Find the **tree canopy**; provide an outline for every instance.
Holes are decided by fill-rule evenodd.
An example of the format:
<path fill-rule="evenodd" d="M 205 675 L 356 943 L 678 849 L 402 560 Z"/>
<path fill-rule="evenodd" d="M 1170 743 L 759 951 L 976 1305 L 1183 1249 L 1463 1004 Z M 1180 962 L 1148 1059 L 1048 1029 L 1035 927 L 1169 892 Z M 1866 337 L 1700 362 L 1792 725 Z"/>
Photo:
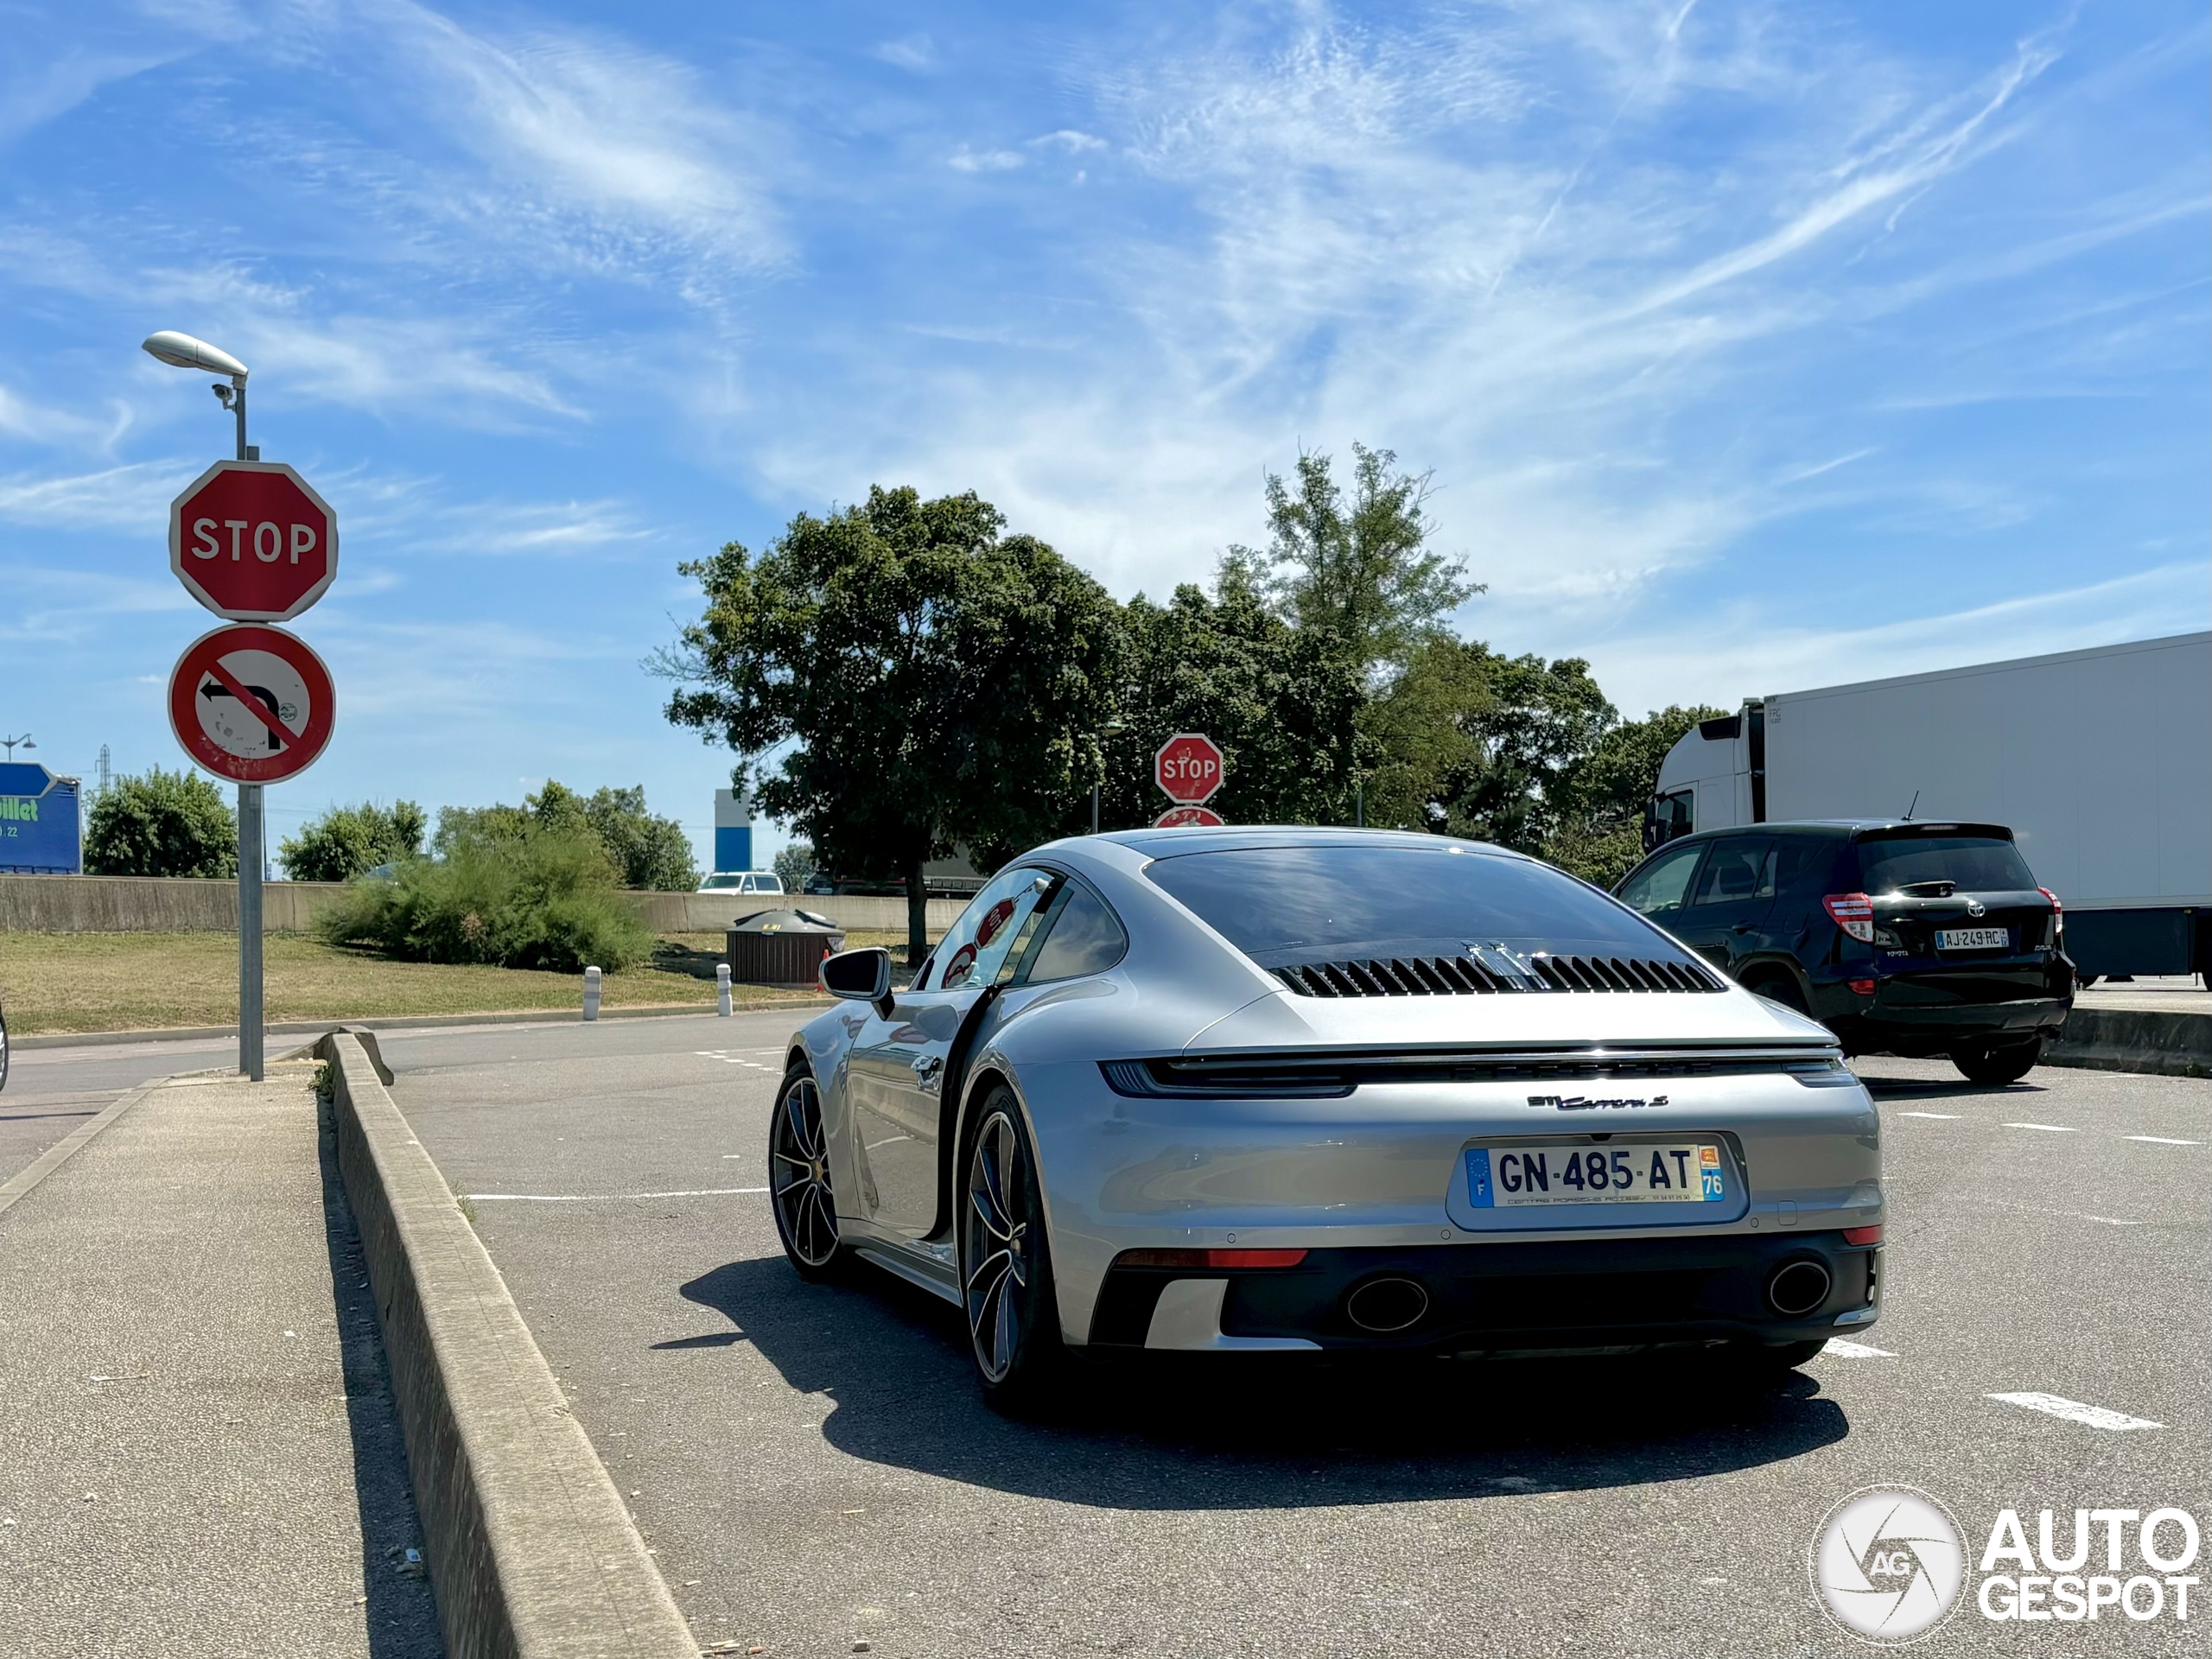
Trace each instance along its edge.
<path fill-rule="evenodd" d="M 627 888 L 667 891 L 692 891 L 700 880 L 689 837 L 677 820 L 649 813 L 642 785 L 624 788 L 601 787 L 588 798 L 550 779 L 537 792 L 526 795 L 521 807 L 502 804 L 481 808 L 442 808 L 432 847 L 442 856 L 449 857 L 466 842 L 516 841 L 534 830 L 556 830 L 596 841 L 607 855 L 616 881 Z"/>
<path fill-rule="evenodd" d="M 682 684 L 667 704 L 667 716 L 749 758 L 733 775 L 768 815 L 794 825 L 832 869 L 906 880 L 913 960 L 924 944 L 923 865 L 962 842 L 989 862 L 1057 832 L 1072 796 L 1092 782 L 1096 737 L 1119 676 L 1123 637 L 1112 599 L 1035 537 L 1006 534 L 1003 516 L 972 493 L 925 501 L 912 487 L 873 487 L 865 503 L 823 517 L 801 512 L 762 554 L 734 543 L 681 570 L 701 582 L 705 610 L 656 665 Z M 753 760 L 780 748 L 780 761 Z"/>
<path fill-rule="evenodd" d="M 232 809 L 213 781 L 189 769 L 169 772 L 157 766 L 141 775 L 118 776 L 92 800 L 85 842 L 85 867 L 88 874 L 163 877 L 235 877 L 238 873 L 238 825 Z"/>
<path fill-rule="evenodd" d="M 346 881 L 385 863 L 418 854 L 428 820 L 422 806 L 403 798 L 388 809 L 372 803 L 336 806 L 283 841 L 278 856 L 290 879 L 299 881 Z"/>

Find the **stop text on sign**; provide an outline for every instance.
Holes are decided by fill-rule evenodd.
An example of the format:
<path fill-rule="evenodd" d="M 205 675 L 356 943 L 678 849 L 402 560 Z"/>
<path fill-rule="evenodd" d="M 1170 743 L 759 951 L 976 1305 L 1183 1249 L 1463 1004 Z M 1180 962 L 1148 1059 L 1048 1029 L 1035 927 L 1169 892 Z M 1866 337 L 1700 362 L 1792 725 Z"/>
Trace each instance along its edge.
<path fill-rule="evenodd" d="M 313 555 L 319 546 L 321 532 L 316 525 L 295 522 L 286 525 L 266 520 L 257 523 L 244 519 L 219 520 L 205 517 L 194 519 L 189 552 L 195 557 L 210 561 L 224 556 L 224 538 L 218 531 L 227 531 L 227 554 L 234 563 L 241 560 L 249 531 L 252 556 L 264 563 L 275 563 L 285 556 L 288 540 L 290 563 L 298 564 L 303 553 Z"/>

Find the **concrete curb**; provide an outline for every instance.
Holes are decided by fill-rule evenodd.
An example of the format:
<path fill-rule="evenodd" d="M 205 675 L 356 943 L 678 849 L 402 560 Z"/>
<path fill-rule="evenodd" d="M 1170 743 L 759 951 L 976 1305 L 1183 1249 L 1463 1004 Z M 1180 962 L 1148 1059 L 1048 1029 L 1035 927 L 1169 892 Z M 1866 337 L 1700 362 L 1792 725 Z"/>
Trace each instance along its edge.
<path fill-rule="evenodd" d="M 441 1174 L 378 1079 L 358 1037 L 334 1032 L 318 1047 L 331 1066 L 340 1175 L 357 1221 L 382 1328 L 442 1626 L 452 1659 L 696 1659 L 700 1649 L 489 1257 Z"/>
<path fill-rule="evenodd" d="M 393 1031 L 478 1026 L 539 1024 L 582 1024 L 580 1013 L 556 1009 L 442 1015 L 385 1016 L 346 1020 L 344 1025 L 354 1030 Z M 164 1028 L 99 1033 L 52 1033 L 10 1037 L 13 1050 L 119 1045 L 236 1038 L 238 1028 L 233 1027 Z M 631 1008 L 601 1008 L 600 1022 L 632 1019 L 690 1016 L 715 1017 L 715 1007 L 683 1004 Z M 270 1024 L 264 1028 L 267 1035 L 323 1035 L 334 1027 L 332 1019 Z M 737 1007 L 737 1015 L 790 1008 L 828 1007 L 830 999 L 814 998 Z"/>
<path fill-rule="evenodd" d="M 2044 1064 L 2139 1073 L 2203 1077 L 2212 1076 L 2212 1014 L 2138 1009 L 2091 1009 L 2076 1007 L 2071 1011 L 2058 1042 L 2046 1048 Z"/>

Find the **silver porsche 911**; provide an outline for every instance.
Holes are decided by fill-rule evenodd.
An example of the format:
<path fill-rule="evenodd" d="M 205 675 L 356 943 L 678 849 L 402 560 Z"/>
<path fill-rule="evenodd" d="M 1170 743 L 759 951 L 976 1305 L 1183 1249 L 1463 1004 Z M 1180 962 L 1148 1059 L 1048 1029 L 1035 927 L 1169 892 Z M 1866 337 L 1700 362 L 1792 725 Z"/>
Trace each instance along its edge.
<path fill-rule="evenodd" d="M 855 950 L 823 963 L 822 988 L 845 1001 L 796 1033 L 771 1125 L 772 1207 L 791 1262 L 811 1278 L 861 1257 L 962 1307 L 984 1391 L 1002 1406 L 1037 1395 L 1069 1353 L 1421 1352 L 1497 1356 L 1694 1344 L 1777 1373 L 1877 1318 L 1883 1204 L 1877 1112 L 1824 1028 L 1721 977 L 1670 936 L 1592 887 L 1527 856 L 1440 836 L 1338 830 L 1234 828 L 1135 831 L 1058 841 L 1010 863 L 980 892 L 906 988 L 893 991 L 887 952 Z"/>

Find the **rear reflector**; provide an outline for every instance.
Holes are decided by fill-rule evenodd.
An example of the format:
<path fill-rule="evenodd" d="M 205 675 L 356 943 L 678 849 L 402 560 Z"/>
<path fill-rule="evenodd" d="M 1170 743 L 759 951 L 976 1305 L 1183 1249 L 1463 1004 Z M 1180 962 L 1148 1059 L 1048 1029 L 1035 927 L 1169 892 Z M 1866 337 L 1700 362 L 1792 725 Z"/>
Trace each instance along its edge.
<path fill-rule="evenodd" d="M 1870 977 L 1866 979 L 1854 979 L 1848 982 L 1850 990 L 1855 995 L 1871 997 L 1876 994 L 1877 982 Z"/>
<path fill-rule="evenodd" d="M 1878 1245 L 1882 1242 L 1883 1228 L 1878 1224 L 1872 1226 L 1849 1228 L 1843 1230 L 1843 1236 L 1847 1244 L 1855 1246 Z"/>
<path fill-rule="evenodd" d="M 1862 942 L 1872 943 L 1873 938 L 1873 909 L 1870 897 L 1863 893 L 1827 895 L 1823 899 L 1824 907 L 1839 927 L 1849 936 Z"/>
<path fill-rule="evenodd" d="M 1113 1267 L 1213 1269 L 1281 1268 L 1299 1266 L 1307 1255 L 1306 1249 L 1141 1249 L 1124 1251 L 1114 1260 Z"/>

